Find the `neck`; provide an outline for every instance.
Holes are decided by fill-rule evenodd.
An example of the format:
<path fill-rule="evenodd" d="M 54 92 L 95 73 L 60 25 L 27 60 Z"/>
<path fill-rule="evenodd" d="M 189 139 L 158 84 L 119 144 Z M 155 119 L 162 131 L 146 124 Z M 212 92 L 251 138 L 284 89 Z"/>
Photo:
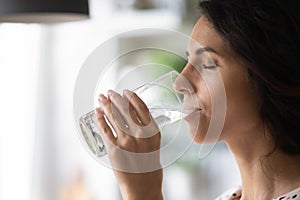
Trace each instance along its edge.
<path fill-rule="evenodd" d="M 235 138 L 234 140 L 226 141 L 230 149 L 234 155 L 240 170 L 242 182 L 242 200 L 263 199 L 271 199 L 276 198 L 290 191 L 300 187 L 300 175 L 299 171 L 300 167 L 300 156 L 291 156 L 283 153 L 278 150 L 273 151 L 274 147 L 274 144 L 271 138 L 266 136 L 270 134 L 268 134 L 256 129 L 244 134 L 239 134 L 240 138 Z M 253 138 L 257 138 L 254 141 Z"/>

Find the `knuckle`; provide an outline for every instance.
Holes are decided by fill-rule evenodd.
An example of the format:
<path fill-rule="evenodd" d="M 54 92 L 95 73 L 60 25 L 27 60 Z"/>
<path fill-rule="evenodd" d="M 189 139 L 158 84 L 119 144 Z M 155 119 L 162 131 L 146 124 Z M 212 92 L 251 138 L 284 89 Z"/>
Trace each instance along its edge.
<path fill-rule="evenodd" d="M 121 146 L 123 146 L 121 147 L 128 149 L 126 148 L 131 148 L 135 146 L 131 139 L 124 139 L 122 142 Z"/>
<path fill-rule="evenodd" d="M 101 129 L 102 128 L 104 127 L 104 122 L 102 120 L 98 120 L 98 123 Z"/>
<path fill-rule="evenodd" d="M 130 146 L 130 142 L 128 140 L 124 140 L 121 142 L 121 146 L 124 147 Z"/>
<path fill-rule="evenodd" d="M 107 116 L 109 120 L 109 121 L 114 122 L 115 120 L 114 121 L 114 117 L 113 113 L 109 112 L 107 115 Z"/>
<path fill-rule="evenodd" d="M 108 133 L 109 131 L 109 129 L 106 125 L 103 129 L 104 134 L 105 133 Z"/>
<path fill-rule="evenodd" d="M 108 103 L 108 100 L 107 102 L 103 102 L 101 108 L 104 113 L 108 112 L 109 109 L 110 111 L 110 103 Z"/>
<path fill-rule="evenodd" d="M 101 121 L 100 122 L 102 121 L 102 116 L 101 115 L 97 115 L 97 121 Z"/>

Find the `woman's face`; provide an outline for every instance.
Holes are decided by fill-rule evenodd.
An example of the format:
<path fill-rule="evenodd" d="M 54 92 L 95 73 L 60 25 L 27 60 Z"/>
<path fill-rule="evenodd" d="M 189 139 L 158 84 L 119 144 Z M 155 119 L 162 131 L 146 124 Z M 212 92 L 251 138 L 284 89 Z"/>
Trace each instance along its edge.
<path fill-rule="evenodd" d="M 179 78 L 174 82 L 174 89 L 184 94 L 184 106 L 188 109 L 194 110 L 184 119 L 188 122 L 192 136 L 197 143 L 203 143 L 205 136 L 215 135 L 209 139 L 204 142 L 215 142 L 216 136 L 218 141 L 243 137 L 260 124 L 260 120 L 258 110 L 258 98 L 255 91 L 247 79 L 247 70 L 242 61 L 236 54 L 221 38 L 212 25 L 205 17 L 201 17 L 196 24 L 192 33 L 192 37 L 187 50 L 188 62 L 181 74 L 183 78 Z M 188 81 L 189 85 L 184 84 L 184 80 Z M 196 100 L 196 104 L 191 103 Z"/>

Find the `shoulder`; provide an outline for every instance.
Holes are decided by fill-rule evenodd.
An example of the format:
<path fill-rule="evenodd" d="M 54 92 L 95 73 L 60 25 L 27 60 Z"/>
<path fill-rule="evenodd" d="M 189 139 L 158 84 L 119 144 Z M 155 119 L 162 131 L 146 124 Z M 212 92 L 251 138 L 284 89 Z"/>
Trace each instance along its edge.
<path fill-rule="evenodd" d="M 241 187 L 237 187 L 230 189 L 225 192 L 221 195 L 214 200 L 240 200 L 242 192 L 242 191 Z M 300 187 L 296 189 L 285 194 L 286 195 L 281 195 L 281 196 L 273 200 L 300 200 Z"/>
<path fill-rule="evenodd" d="M 228 190 L 221 195 L 214 200 L 239 200 L 241 196 L 242 192 L 241 187 L 239 186 L 237 187 L 235 187 Z"/>
<path fill-rule="evenodd" d="M 287 193 L 287 194 L 281 196 L 273 200 L 300 200 L 300 187 L 292 191 Z"/>

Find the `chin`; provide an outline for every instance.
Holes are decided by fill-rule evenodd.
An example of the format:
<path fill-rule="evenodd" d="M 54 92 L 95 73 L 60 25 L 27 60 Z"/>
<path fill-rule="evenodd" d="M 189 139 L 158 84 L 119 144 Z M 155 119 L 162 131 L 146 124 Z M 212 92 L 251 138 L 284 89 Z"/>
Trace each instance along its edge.
<path fill-rule="evenodd" d="M 202 119 L 197 122 L 194 120 L 186 121 L 188 122 L 190 135 L 194 142 L 198 143 L 199 144 L 209 144 L 213 143 L 218 142 L 221 140 L 221 134 L 219 131 L 213 132 L 212 133 L 214 126 L 209 124 L 209 120 L 206 120 L 202 118 Z M 209 126 L 212 126 L 210 130 L 212 130 L 212 131 L 210 131 L 209 135 L 207 135 Z"/>
<path fill-rule="evenodd" d="M 203 133 L 195 132 L 197 133 L 190 133 L 192 138 L 195 143 L 202 144 L 206 144 L 214 142 L 212 141 L 205 141 L 206 133 L 207 132 Z"/>
<path fill-rule="evenodd" d="M 200 130 L 200 125 L 202 124 L 199 124 L 199 126 L 194 124 L 189 123 L 189 128 L 190 136 L 194 142 L 201 144 L 205 143 L 204 142 L 205 137 L 207 132 L 207 130 Z"/>

